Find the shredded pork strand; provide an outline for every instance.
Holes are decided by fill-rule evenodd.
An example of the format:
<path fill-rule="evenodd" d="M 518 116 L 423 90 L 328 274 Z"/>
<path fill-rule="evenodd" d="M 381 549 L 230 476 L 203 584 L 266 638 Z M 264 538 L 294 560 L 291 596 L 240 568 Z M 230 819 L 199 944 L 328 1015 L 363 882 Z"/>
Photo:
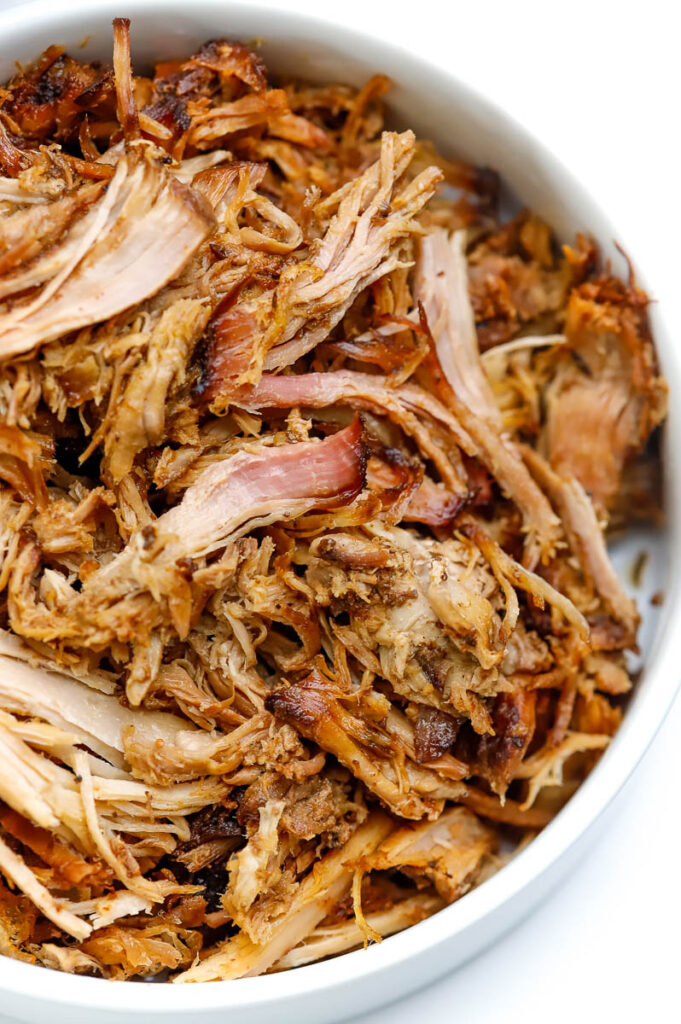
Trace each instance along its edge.
<path fill-rule="evenodd" d="M 528 210 L 502 220 L 496 173 L 447 158 L 410 130 L 384 131 L 382 103 L 392 84 L 378 73 L 362 89 L 271 78 L 257 51 L 233 39 L 213 39 L 182 59 L 161 59 L 149 77 L 135 74 L 135 26 L 116 18 L 111 65 L 88 64 L 53 46 L 0 89 L 0 953 L 55 970 L 114 979 L 208 982 L 288 970 L 385 940 L 481 886 L 561 810 L 606 749 L 621 720 L 640 615 L 609 560 L 607 528 L 647 512 L 659 516 L 657 434 L 667 402 L 639 287 L 600 269 L 596 244 L 583 236 L 560 248 L 549 226 Z"/>
<path fill-rule="evenodd" d="M 154 159 L 152 154 L 137 146 L 119 160 L 115 173 L 101 199 L 89 212 L 87 225 L 80 220 L 66 239 L 37 260 L 31 271 L 1 286 L 6 297 L 42 282 L 37 295 L 22 302 L 9 302 L 0 313 L 0 352 L 5 360 L 76 329 L 104 320 L 152 295 L 176 276 L 212 227 L 212 216 L 196 195 L 173 179 Z"/>

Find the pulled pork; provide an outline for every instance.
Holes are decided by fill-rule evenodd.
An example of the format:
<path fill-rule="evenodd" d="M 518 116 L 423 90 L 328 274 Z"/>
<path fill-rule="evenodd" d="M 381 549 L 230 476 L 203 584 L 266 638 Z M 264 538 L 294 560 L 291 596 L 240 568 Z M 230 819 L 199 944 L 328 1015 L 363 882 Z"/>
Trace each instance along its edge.
<path fill-rule="evenodd" d="M 85 64 L 52 47 L 3 87 L 0 97 L 0 910 L 0 953 L 57 970 L 122 979 L 164 976 L 181 983 L 238 978 L 295 967 L 372 942 L 416 923 L 480 885 L 560 810 L 606 748 L 620 721 L 640 614 L 610 564 L 605 532 L 656 505 L 654 438 L 666 401 L 639 287 L 599 270 L 596 246 L 584 237 L 560 249 L 548 226 L 527 211 L 501 223 L 495 173 L 444 158 L 412 133 L 383 131 L 382 100 L 391 83 L 378 74 L 364 88 L 271 81 L 258 55 L 236 41 L 213 39 L 185 60 L 160 63 L 151 78 L 133 75 L 128 21 L 116 19 L 112 67 Z M 636 509 L 626 506 L 637 478 Z"/>

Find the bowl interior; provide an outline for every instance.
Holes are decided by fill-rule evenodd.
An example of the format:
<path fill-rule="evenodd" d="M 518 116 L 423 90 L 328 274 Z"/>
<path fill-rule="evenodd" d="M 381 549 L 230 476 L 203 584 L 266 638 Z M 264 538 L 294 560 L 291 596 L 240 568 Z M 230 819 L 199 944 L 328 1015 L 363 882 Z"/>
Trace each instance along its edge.
<path fill-rule="evenodd" d="M 457 156 L 499 169 L 512 195 L 547 219 L 565 241 L 578 231 L 589 231 L 620 273 L 627 272 L 606 214 L 558 161 L 511 119 L 440 70 L 377 40 L 254 3 L 236 4 L 205 0 L 188 5 L 177 1 L 128 0 L 125 5 L 107 1 L 61 8 L 39 1 L 0 14 L 0 82 L 11 76 L 16 61 L 29 62 L 51 43 L 65 44 L 75 56 L 111 60 L 111 18 L 123 14 L 131 18 L 132 59 L 137 70 L 149 69 L 156 60 L 184 56 L 206 40 L 223 35 L 247 42 L 256 40 L 267 65 L 276 74 L 318 81 L 341 81 L 361 86 L 375 72 L 387 73 L 395 84 L 388 101 L 392 122 L 433 140 L 446 155 Z M 668 533 L 637 533 L 616 549 L 616 565 L 625 578 L 632 560 L 644 546 L 651 554 L 639 595 L 644 613 L 642 645 L 646 666 L 620 732 L 598 767 L 561 814 L 514 862 L 480 888 L 438 915 L 368 951 L 344 955 L 343 959 L 268 978 L 198 986 L 141 986 L 60 975 L 0 957 L 0 987 L 24 999 L 32 996 L 75 1007 L 64 1020 L 92 1020 L 90 1008 L 96 1007 L 104 1020 L 112 1006 L 133 1013 L 183 1015 L 187 1010 L 279 1006 L 289 999 L 301 1000 L 344 983 L 354 982 L 359 993 L 368 992 L 369 981 L 404 963 L 421 983 L 429 977 L 424 957 L 458 935 L 460 942 L 449 963 L 459 963 L 482 943 L 480 924 L 486 917 L 502 919 L 502 907 L 520 901 L 595 820 L 634 767 L 664 716 L 678 684 L 673 625 L 680 615 L 679 518 L 681 479 L 679 460 L 669 449 L 666 456 Z M 664 371 L 674 392 L 681 382 L 681 358 L 667 336 L 662 313 L 653 308 L 653 325 Z M 664 589 L 666 601 L 660 610 L 650 607 L 650 595 Z M 677 409 L 671 407 L 669 434 L 676 433 Z M 395 981 L 390 999 L 409 986 Z M 651 287 L 644 274 L 638 275 L 644 287 Z"/>
<path fill-rule="evenodd" d="M 506 118 L 500 127 L 500 112 L 481 101 L 453 79 L 447 80 L 446 95 L 441 92 L 442 73 L 375 39 L 353 36 L 335 27 L 325 29 L 321 23 L 251 4 L 204 2 L 181 8 L 178 3 L 137 0 L 123 4 L 101 1 L 83 8 L 76 5 L 51 11 L 38 21 L 15 18 L 13 29 L 4 31 L 0 60 L 0 83 L 13 73 L 17 64 L 31 61 L 50 44 L 65 44 L 76 57 L 110 61 L 112 49 L 111 17 L 124 11 L 132 19 L 131 46 L 133 65 L 138 72 L 149 72 L 156 61 L 184 57 L 207 40 L 222 35 L 256 45 L 270 71 L 283 77 L 361 85 L 374 73 L 383 72 L 392 78 L 394 85 L 388 97 L 389 112 L 396 127 L 412 127 L 421 137 L 433 139 L 444 154 L 502 170 L 504 183 L 523 204 L 527 203 L 550 223 L 560 235 L 571 239 L 579 229 L 600 235 L 592 213 L 574 201 L 568 181 L 556 180 L 556 167 L 547 168 L 543 149 L 528 135 L 518 138 L 519 127 Z M 621 259 L 607 234 L 600 239 L 609 258 Z M 22 13 L 36 5 L 21 6 Z"/>

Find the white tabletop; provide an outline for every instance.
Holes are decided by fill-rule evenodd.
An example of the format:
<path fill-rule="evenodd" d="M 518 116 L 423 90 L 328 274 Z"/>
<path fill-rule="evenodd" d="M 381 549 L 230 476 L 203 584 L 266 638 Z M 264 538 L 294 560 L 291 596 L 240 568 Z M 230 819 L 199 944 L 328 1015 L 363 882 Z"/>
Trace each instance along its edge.
<path fill-rule="evenodd" d="M 676 320 L 681 344 L 681 315 L 678 311 L 679 241 L 681 236 L 678 108 L 681 86 L 678 33 L 669 0 L 633 4 L 626 0 L 574 0 L 569 4 L 503 0 L 347 0 L 330 6 L 315 0 L 277 0 L 288 7 L 370 30 L 446 67 L 503 106 L 550 146 L 606 205 L 613 222 L 621 226 L 634 256 L 643 264 L 661 302 L 677 298 Z M 428 990 L 361 1019 L 366 1024 L 412 1024 L 413 1020 L 481 1024 L 546 1021 L 550 1024 L 600 1021 L 681 1020 L 677 975 L 679 950 L 681 817 L 676 784 L 680 769 L 681 701 L 677 702 L 655 743 L 617 801 L 608 832 L 551 899 L 496 946 Z"/>

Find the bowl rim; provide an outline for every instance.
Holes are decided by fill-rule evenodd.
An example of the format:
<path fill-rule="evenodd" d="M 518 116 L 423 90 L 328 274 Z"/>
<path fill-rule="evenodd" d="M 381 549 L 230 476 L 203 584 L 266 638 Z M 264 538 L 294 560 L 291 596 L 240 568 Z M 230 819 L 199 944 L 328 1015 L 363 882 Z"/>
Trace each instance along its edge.
<path fill-rule="evenodd" d="M 319 993 L 407 964 L 416 950 L 433 949 L 488 917 L 535 885 L 591 827 L 621 789 L 645 753 L 668 712 L 681 681 L 673 623 L 681 618 L 681 477 L 681 455 L 674 458 L 668 448 L 665 463 L 665 504 L 668 512 L 669 574 L 664 608 L 656 633 L 656 644 L 644 669 L 644 682 L 609 749 L 584 783 L 551 823 L 503 870 L 455 903 L 380 944 L 280 974 L 190 986 L 165 984 L 142 985 L 66 974 L 0 956 L 0 991 L 59 1005 L 101 1010 L 137 1011 L 149 1016 L 187 1011 L 231 1010 L 281 1004 L 303 994 Z M 372 50 L 400 59 L 410 79 L 419 74 L 437 78 L 444 89 L 448 88 L 523 147 L 536 151 L 583 208 L 593 209 L 611 237 L 622 235 L 612 227 L 605 201 L 591 193 L 545 144 L 500 106 L 443 68 L 403 48 L 324 17 L 314 17 L 258 0 L 198 0 L 196 9 L 225 21 L 231 11 L 271 26 L 265 33 L 275 38 L 284 30 L 304 29 L 304 34 L 321 37 L 332 26 L 335 46 L 347 52 Z M 175 11 L 190 21 L 192 11 L 178 0 L 92 0 L 87 4 L 74 3 L 56 9 L 51 0 L 33 0 L 0 12 L 0 40 L 10 31 L 28 39 L 37 25 L 53 22 L 57 32 L 120 6 L 128 17 L 158 11 L 170 15 Z M 654 305 L 651 311 L 653 332 L 665 375 L 673 392 L 681 385 L 681 356 L 671 342 L 663 313 Z M 676 436 L 677 409 L 670 405 L 667 435 Z M 514 922 L 518 924 L 523 912 L 516 912 Z M 637 273 L 645 288 L 646 276 Z"/>

